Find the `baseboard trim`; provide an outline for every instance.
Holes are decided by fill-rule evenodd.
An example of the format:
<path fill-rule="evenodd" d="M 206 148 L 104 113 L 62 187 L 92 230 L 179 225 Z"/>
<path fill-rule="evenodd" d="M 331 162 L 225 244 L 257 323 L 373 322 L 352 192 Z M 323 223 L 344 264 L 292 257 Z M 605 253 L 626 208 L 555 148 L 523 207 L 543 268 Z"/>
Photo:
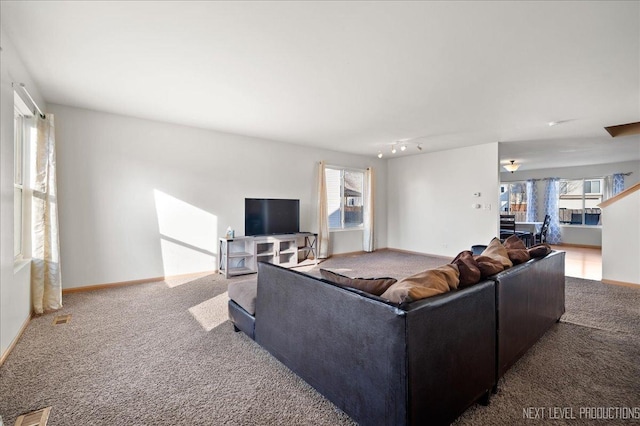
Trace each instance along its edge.
<path fill-rule="evenodd" d="M 357 255 L 365 254 L 366 252 L 361 250 L 361 251 L 348 252 L 344 253 L 331 254 L 328 258 L 335 257 L 346 257 L 350 256 Z M 325 260 L 327 259 L 323 259 L 319 258 L 319 261 Z"/>
<path fill-rule="evenodd" d="M 394 248 L 385 247 L 383 248 L 378 248 L 370 253 L 385 251 L 397 252 L 400 253 L 417 255 L 434 257 L 443 259 L 447 260 L 451 260 L 454 258 L 452 257 L 432 254 L 420 252 L 398 249 Z M 357 251 L 344 253 L 332 254 L 328 257 L 346 257 L 365 254 L 369 252 L 362 251 Z M 319 261 L 323 261 L 327 259 L 319 259 Z"/>
<path fill-rule="evenodd" d="M 576 244 L 566 243 L 562 243 L 558 244 L 555 244 L 551 246 L 562 247 L 585 248 L 592 249 L 597 249 L 601 250 L 602 248 L 601 246 L 593 245 Z"/>
<path fill-rule="evenodd" d="M 217 273 L 217 271 L 204 271 L 196 273 L 191 273 L 156 277 L 136 280 L 108 283 L 77 287 L 62 289 L 62 295 L 67 294 L 81 292 L 100 290 L 142 284 L 164 281 L 168 279 L 177 279 Z"/>
<path fill-rule="evenodd" d="M 453 257 L 427 253 L 407 250 L 394 248 L 385 248 L 384 250 L 400 253 L 416 255 L 426 256 L 438 258 L 449 261 L 449 262 L 455 258 Z"/>
<path fill-rule="evenodd" d="M 606 284 L 620 286 L 633 288 L 640 289 L 640 284 L 628 282 L 619 281 L 606 279 L 603 278 L 601 281 Z"/>
<path fill-rule="evenodd" d="M 4 353 L 0 357 L 0 366 L 2 366 L 5 361 L 14 348 L 29 324 L 33 316 L 33 311 L 30 314 L 22 325 L 17 335 L 13 340 Z"/>

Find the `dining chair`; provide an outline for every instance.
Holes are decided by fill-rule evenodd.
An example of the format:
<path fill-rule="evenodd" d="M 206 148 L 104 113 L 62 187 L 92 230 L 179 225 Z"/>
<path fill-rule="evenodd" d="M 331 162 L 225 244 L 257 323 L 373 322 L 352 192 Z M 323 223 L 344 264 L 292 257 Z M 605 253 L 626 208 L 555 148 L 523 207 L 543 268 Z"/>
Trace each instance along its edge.
<path fill-rule="evenodd" d="M 571 213 L 571 219 L 570 224 L 582 224 L 582 213 Z"/>
<path fill-rule="evenodd" d="M 515 215 L 500 215 L 500 239 L 503 240 L 516 233 Z"/>
<path fill-rule="evenodd" d="M 599 223 L 600 217 L 600 213 L 585 213 L 585 225 L 598 225 Z"/>
<path fill-rule="evenodd" d="M 547 236 L 548 231 L 550 223 L 550 215 L 545 215 L 545 216 L 540 232 L 534 235 L 534 244 L 538 244 L 546 242 Z"/>
<path fill-rule="evenodd" d="M 528 247 L 530 247 L 534 238 L 533 234 L 529 232 L 525 231 L 517 231 L 516 226 L 515 215 L 501 215 L 500 220 L 500 240 L 503 241 L 512 235 L 517 235 L 524 243 Z"/>

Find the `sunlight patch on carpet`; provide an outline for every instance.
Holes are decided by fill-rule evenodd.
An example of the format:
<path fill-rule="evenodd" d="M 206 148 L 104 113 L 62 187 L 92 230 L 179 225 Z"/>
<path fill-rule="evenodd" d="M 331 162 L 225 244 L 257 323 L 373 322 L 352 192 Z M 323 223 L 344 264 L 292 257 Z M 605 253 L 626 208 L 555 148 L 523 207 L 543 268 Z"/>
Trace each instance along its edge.
<path fill-rule="evenodd" d="M 196 274 L 183 276 L 169 277 L 164 280 L 165 284 L 170 288 L 174 288 L 182 285 L 190 283 L 213 274 L 210 272 L 205 272 L 201 274 Z"/>
<path fill-rule="evenodd" d="M 221 294 L 192 307 L 188 309 L 191 314 L 200 324 L 206 331 L 210 331 L 218 326 L 228 320 L 228 293 L 226 292 Z"/>
<path fill-rule="evenodd" d="M 349 272 L 354 270 L 350 268 L 328 268 L 333 272 L 335 272 L 343 274 L 344 273 Z"/>

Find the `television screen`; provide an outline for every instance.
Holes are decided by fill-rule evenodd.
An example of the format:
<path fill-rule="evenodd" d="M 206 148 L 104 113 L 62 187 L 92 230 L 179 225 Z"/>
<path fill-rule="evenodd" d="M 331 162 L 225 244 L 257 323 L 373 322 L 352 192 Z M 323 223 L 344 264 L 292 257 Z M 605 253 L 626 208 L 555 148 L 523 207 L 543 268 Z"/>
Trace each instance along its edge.
<path fill-rule="evenodd" d="M 268 235 L 294 233 L 299 232 L 299 200 L 289 199 L 261 199 L 245 198 L 245 236 Z"/>

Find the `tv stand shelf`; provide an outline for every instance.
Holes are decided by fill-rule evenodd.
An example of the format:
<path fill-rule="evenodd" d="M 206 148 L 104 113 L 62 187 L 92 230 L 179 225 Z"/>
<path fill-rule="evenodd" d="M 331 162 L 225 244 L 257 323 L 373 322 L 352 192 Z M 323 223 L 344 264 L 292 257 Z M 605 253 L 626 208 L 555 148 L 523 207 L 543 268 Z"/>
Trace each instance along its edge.
<path fill-rule="evenodd" d="M 226 277 L 253 273 L 257 272 L 257 262 L 266 262 L 286 267 L 293 267 L 298 265 L 300 261 L 312 258 L 317 265 L 317 234 L 313 233 L 304 232 L 298 233 L 262 236 L 244 236 L 232 238 L 219 238 L 218 272 Z"/>

